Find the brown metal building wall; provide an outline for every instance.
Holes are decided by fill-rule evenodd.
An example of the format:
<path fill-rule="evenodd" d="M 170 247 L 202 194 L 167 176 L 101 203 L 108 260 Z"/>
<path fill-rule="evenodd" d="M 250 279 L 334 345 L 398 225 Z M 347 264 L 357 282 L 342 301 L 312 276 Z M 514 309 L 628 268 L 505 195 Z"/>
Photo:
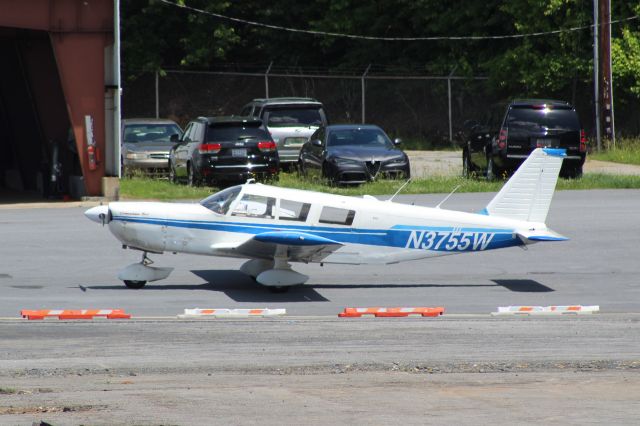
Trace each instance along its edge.
<path fill-rule="evenodd" d="M 94 122 L 94 135 L 99 152 L 104 156 L 106 147 L 104 98 L 105 88 L 105 47 L 113 44 L 114 6 L 113 0 L 3 0 L 0 6 L 0 27 L 20 28 L 47 31 L 50 36 L 62 88 L 66 101 L 69 119 L 74 132 L 87 193 L 89 195 L 101 195 L 101 179 L 105 174 L 104 161 L 100 161 L 96 170 L 89 170 L 87 158 L 87 143 L 85 135 L 84 115 L 92 115 Z"/>

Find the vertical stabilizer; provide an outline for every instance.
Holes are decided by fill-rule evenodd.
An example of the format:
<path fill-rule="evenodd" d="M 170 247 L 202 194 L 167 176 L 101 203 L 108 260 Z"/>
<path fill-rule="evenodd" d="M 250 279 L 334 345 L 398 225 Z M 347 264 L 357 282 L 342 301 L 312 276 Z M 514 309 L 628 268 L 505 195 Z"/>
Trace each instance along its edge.
<path fill-rule="evenodd" d="M 527 158 L 503 187 L 499 193 L 494 197 L 485 209 L 485 213 L 490 215 L 519 220 L 535 222 L 545 222 L 558 178 L 563 159 L 566 155 L 566 149 L 537 148 Z"/>

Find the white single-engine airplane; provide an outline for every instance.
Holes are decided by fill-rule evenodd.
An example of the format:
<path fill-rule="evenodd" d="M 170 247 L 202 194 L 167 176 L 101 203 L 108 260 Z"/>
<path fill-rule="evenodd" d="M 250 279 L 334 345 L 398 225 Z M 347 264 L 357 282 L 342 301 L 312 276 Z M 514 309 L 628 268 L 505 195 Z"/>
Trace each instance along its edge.
<path fill-rule="evenodd" d="M 537 148 L 485 208 L 477 214 L 381 201 L 369 196 L 358 198 L 248 183 L 228 188 L 206 198 L 199 203 L 115 202 L 89 209 L 84 213 L 90 220 L 107 225 L 124 247 L 143 251 L 142 260 L 121 270 L 118 277 L 130 288 L 141 288 L 148 282 L 167 278 L 173 269 L 152 267 L 146 253 L 166 252 L 249 258 L 239 269 L 274 291 L 283 291 L 294 285 L 303 284 L 309 277 L 292 270 L 290 262 L 338 264 L 388 264 L 439 256 L 521 246 L 544 241 L 560 241 L 568 239 L 547 228 L 545 221 L 566 150 L 560 149 Z"/>

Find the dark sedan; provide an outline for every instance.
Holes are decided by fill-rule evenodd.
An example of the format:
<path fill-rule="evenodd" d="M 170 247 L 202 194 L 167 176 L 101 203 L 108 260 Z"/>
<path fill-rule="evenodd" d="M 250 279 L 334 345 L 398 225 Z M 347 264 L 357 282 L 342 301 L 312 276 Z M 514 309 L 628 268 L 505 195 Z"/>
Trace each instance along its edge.
<path fill-rule="evenodd" d="M 382 129 L 374 125 L 332 125 L 318 129 L 302 147 L 298 162 L 301 175 L 318 175 L 323 177 L 333 184 L 359 184 L 374 180 L 381 177 L 388 178 L 410 178 L 410 165 L 408 157 L 398 146 L 400 142 L 399 138 L 392 142 Z"/>

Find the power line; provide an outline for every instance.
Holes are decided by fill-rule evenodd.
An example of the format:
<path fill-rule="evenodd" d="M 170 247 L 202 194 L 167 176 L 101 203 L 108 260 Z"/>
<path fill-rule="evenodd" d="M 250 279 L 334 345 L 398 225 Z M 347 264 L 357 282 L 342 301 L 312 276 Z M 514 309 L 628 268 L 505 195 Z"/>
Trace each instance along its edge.
<path fill-rule="evenodd" d="M 515 39 L 544 36 L 579 31 L 594 28 L 594 24 L 542 32 L 538 32 L 523 34 L 503 35 L 481 36 L 440 36 L 418 37 L 382 37 L 348 34 L 291 28 L 232 17 L 192 7 L 185 4 L 180 4 L 167 0 L 158 0 L 161 2 L 169 5 L 222 19 L 247 25 L 260 27 L 283 31 L 312 35 L 364 40 L 387 41 L 471 41 L 486 40 Z M 639 19 L 639 15 L 632 16 L 599 24 L 600 25 L 616 24 Z"/>

